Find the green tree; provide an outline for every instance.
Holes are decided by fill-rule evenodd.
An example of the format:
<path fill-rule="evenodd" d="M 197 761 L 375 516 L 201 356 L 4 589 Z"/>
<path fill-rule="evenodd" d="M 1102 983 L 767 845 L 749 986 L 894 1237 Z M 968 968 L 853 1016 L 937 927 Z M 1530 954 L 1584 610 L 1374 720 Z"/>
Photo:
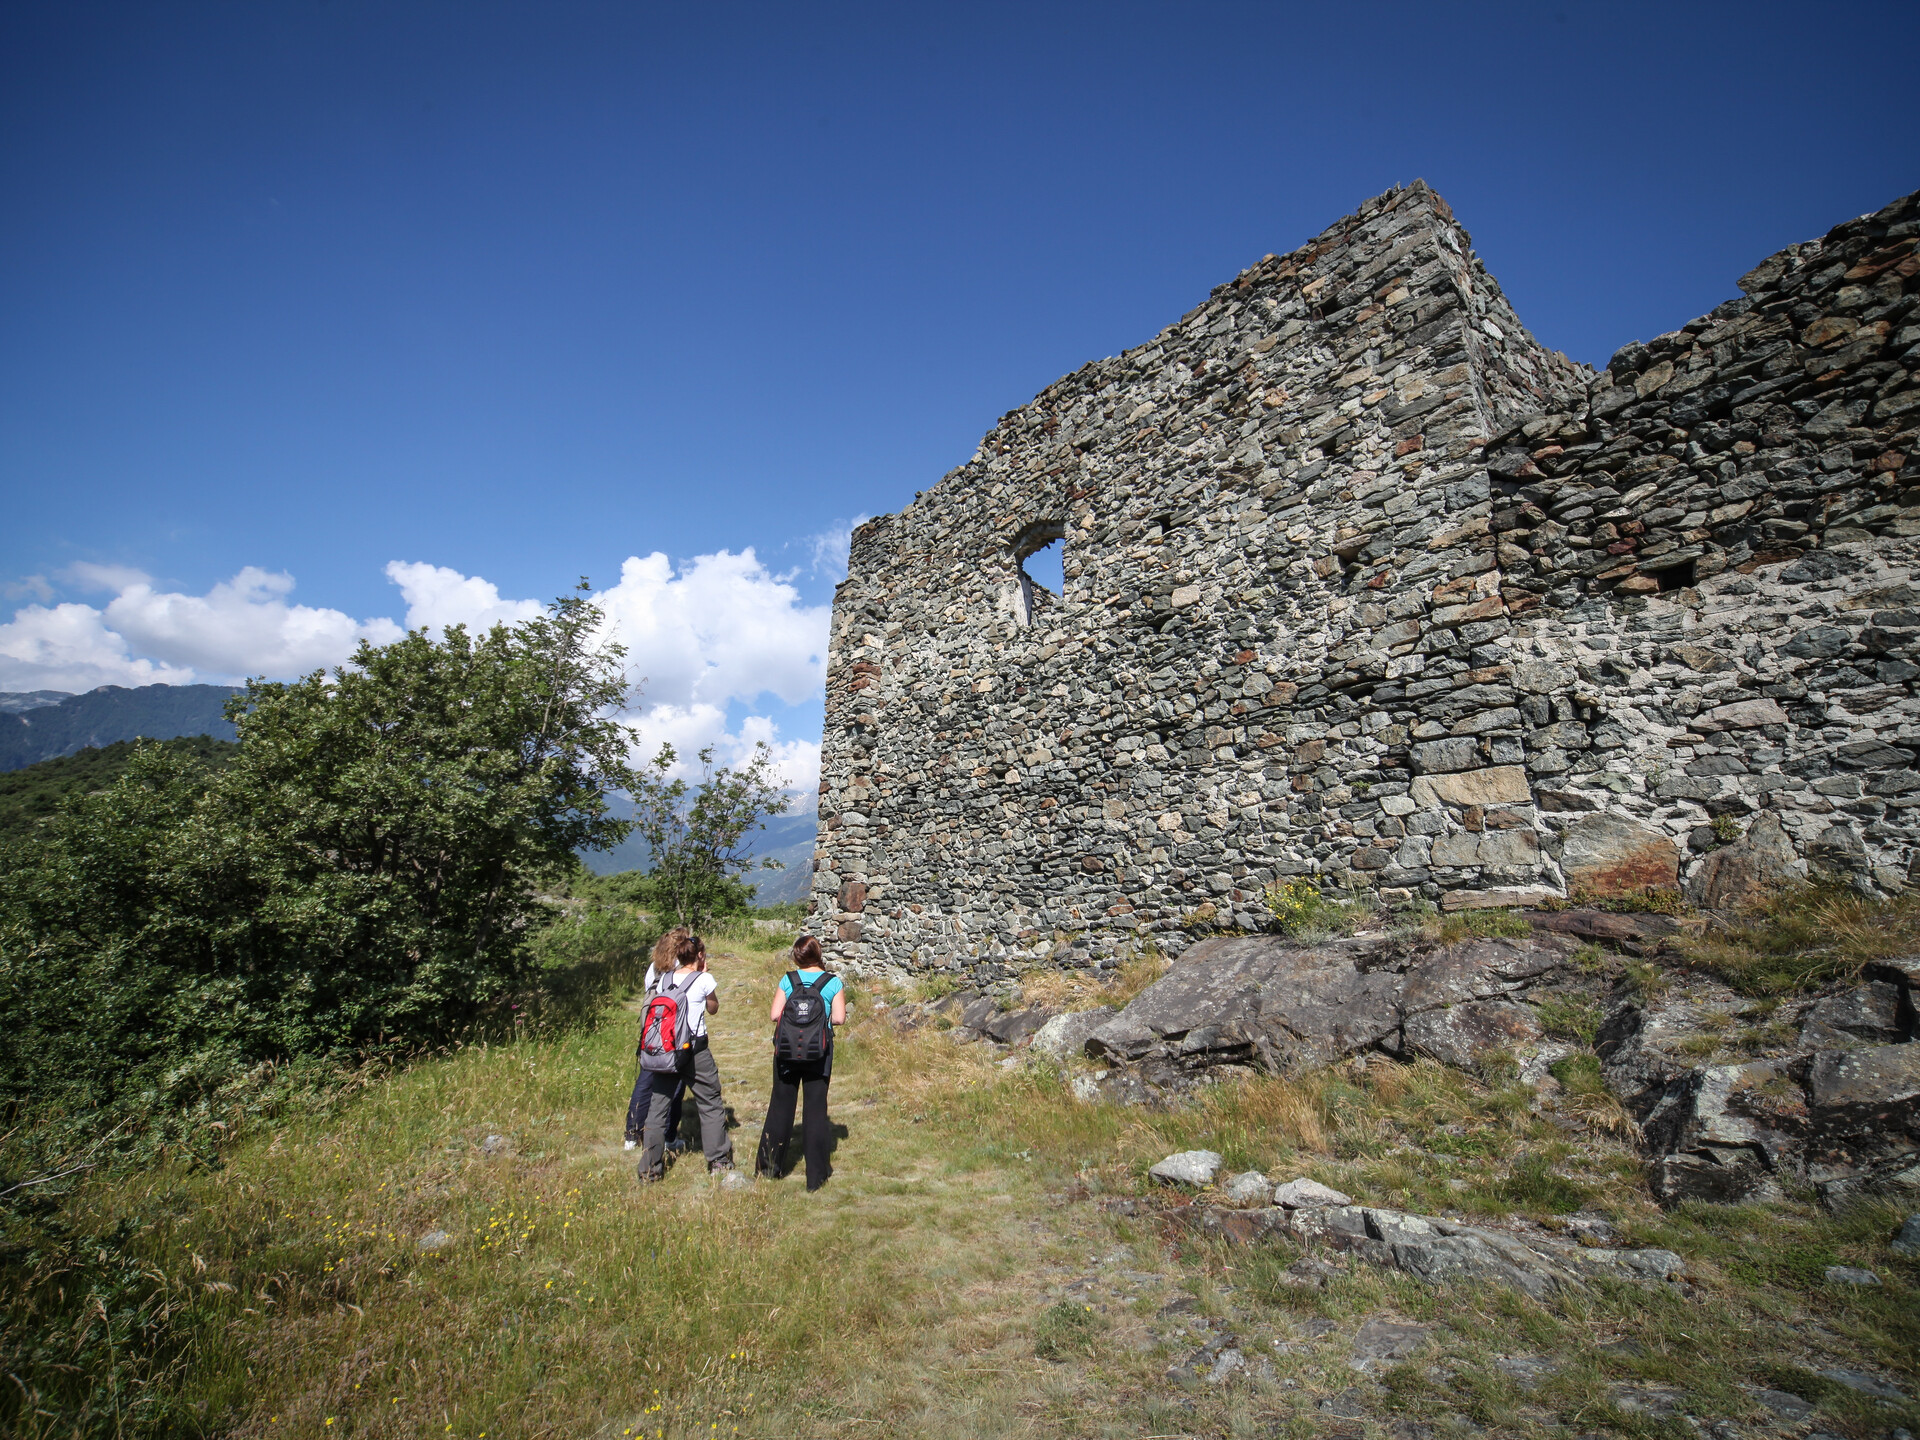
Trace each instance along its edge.
<path fill-rule="evenodd" d="M 656 900 L 679 924 L 698 926 L 715 916 L 742 908 L 740 876 L 752 869 L 779 869 L 781 863 L 768 857 L 756 863 L 748 851 L 751 833 L 764 828 L 766 818 L 786 809 L 784 787 L 767 744 L 759 743 L 745 766 L 714 768 L 712 746 L 697 753 L 702 776 L 695 786 L 673 773 L 679 757 L 671 745 L 663 745 L 650 762 L 635 774 L 630 790 L 635 806 L 635 827 L 648 844 L 651 890 Z"/>
<path fill-rule="evenodd" d="M 388 646 L 362 645 L 349 665 L 287 684 L 255 681 L 229 707 L 241 747 L 217 775 L 156 748 L 143 748 L 115 787 L 69 803 L 0 880 L 0 1087 L 17 1100 L 66 1091 L 95 1105 L 140 1089 L 177 1099 L 256 1059 L 351 1052 L 439 1038 L 503 1000 L 526 975 L 529 931 L 546 918 L 539 885 L 572 864 L 575 850 L 612 847 L 632 826 L 609 813 L 607 791 L 632 787 L 629 731 L 611 716 L 627 699 L 622 649 L 597 640 L 601 618 L 584 585 L 534 621 L 473 636 L 456 625 L 440 641 L 419 630 Z"/>

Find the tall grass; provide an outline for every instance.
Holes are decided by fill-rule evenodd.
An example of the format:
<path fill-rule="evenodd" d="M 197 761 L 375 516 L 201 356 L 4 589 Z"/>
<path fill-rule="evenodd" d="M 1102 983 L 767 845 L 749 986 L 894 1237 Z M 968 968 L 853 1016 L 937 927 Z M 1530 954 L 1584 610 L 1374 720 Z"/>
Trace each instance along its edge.
<path fill-rule="evenodd" d="M 1868 897 L 1843 882 L 1825 878 L 1782 888 L 1731 922 L 1697 938 L 1680 938 L 1668 943 L 1694 966 L 1714 974 L 1743 995 L 1772 996 L 1812 990 L 1831 982 L 1857 976 L 1867 964 L 1920 951 L 1920 893 L 1908 891 L 1887 899 Z"/>

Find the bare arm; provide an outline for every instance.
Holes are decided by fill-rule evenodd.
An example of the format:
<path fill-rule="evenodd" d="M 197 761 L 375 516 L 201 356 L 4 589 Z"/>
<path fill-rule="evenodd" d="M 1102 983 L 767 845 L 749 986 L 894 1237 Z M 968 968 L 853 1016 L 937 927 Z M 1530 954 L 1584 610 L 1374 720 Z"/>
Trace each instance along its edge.
<path fill-rule="evenodd" d="M 830 1021 L 835 1026 L 839 1026 L 845 1023 L 846 1007 L 846 995 L 844 988 L 835 994 L 831 1004 Z"/>
<path fill-rule="evenodd" d="M 770 1009 L 770 1020 L 777 1024 L 782 1014 L 787 1000 L 787 993 L 783 990 L 777 988 Z"/>

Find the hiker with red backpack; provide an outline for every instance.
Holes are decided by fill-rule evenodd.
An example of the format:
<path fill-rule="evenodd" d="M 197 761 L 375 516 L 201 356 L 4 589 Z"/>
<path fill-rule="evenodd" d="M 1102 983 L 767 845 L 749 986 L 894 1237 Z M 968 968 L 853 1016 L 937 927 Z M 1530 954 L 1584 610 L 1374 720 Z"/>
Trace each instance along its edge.
<path fill-rule="evenodd" d="M 710 1173 L 734 1168 L 719 1073 L 707 1036 L 707 1016 L 718 1013 L 717 982 L 708 971 L 705 947 L 698 936 L 689 934 L 679 939 L 674 948 L 675 969 L 660 978 L 642 1013 L 640 1064 L 652 1081 L 645 1112 L 639 1177 L 643 1183 L 664 1178 L 667 1129 L 676 1082 L 683 1078 L 693 1094 L 700 1118 L 704 1152 Z"/>
<path fill-rule="evenodd" d="M 807 1189 L 811 1193 L 824 1185 L 830 1173 L 829 1154 L 830 1131 L 827 1108 L 827 1091 L 832 1069 L 833 1028 L 845 1021 L 846 1001 L 842 979 L 825 972 L 821 948 L 815 937 L 802 935 L 791 949 L 792 968 L 783 976 L 769 1012 L 775 1026 L 773 1087 L 756 1161 L 757 1172 L 771 1179 L 781 1178 L 798 1099 L 803 1096 L 802 1133 Z"/>
<path fill-rule="evenodd" d="M 675 949 L 679 941 L 692 933 L 688 927 L 679 926 L 665 932 L 654 945 L 642 985 L 643 1005 L 656 994 L 660 984 L 676 967 Z M 631 1095 L 626 1119 L 624 1148 L 628 1151 L 636 1149 L 641 1141 L 654 1081 L 652 1073 L 642 1066 L 639 1070 Z M 680 1137 L 682 1105 L 687 1086 L 686 1078 L 676 1074 L 666 1087 L 669 1095 L 668 1150 L 676 1151 L 683 1147 Z"/>

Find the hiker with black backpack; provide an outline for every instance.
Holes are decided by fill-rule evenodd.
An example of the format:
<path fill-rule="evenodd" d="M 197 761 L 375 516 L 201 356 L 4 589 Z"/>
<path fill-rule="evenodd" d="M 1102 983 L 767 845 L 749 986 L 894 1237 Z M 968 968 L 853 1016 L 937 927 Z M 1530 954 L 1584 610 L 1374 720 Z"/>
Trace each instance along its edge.
<path fill-rule="evenodd" d="M 693 1095 L 699 1113 L 704 1151 L 710 1173 L 734 1168 L 718 1068 L 707 1037 L 707 1016 L 718 1013 L 717 983 L 708 970 L 704 946 L 698 936 L 688 934 L 675 944 L 675 969 L 661 977 L 643 1012 L 639 1052 L 642 1069 L 653 1077 L 643 1126 L 643 1154 L 637 1171 L 643 1183 L 664 1178 L 667 1129 L 676 1080 L 684 1078 Z"/>
<path fill-rule="evenodd" d="M 833 1026 L 844 1023 L 846 1002 L 843 981 L 825 971 L 821 948 L 816 938 L 802 935 L 791 949 L 792 968 L 782 977 L 769 1014 L 775 1025 L 772 1093 L 756 1160 L 756 1171 L 772 1179 L 780 1178 L 792 1132 L 796 1101 L 803 1096 L 802 1134 L 808 1192 L 819 1190 L 830 1174 L 827 1094 L 833 1059 Z"/>

